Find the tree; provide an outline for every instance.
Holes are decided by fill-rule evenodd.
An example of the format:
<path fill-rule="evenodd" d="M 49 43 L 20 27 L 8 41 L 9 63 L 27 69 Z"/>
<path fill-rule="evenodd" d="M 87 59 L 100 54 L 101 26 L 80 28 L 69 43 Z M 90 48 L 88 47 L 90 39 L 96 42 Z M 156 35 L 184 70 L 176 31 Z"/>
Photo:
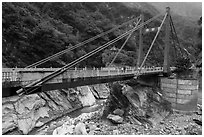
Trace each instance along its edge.
<path fill-rule="evenodd" d="M 185 57 L 180 57 L 176 59 L 175 67 L 177 68 L 177 71 L 181 72 L 186 71 L 191 67 L 191 63 L 189 58 Z"/>

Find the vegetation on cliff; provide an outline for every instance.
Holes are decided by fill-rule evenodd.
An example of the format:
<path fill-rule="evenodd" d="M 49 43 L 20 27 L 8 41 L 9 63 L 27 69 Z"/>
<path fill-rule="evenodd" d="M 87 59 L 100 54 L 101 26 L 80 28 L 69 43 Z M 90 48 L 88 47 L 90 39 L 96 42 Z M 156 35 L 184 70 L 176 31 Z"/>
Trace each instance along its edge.
<path fill-rule="evenodd" d="M 143 4 L 139 3 L 140 6 L 147 7 L 145 8 L 139 8 L 133 5 L 125 3 L 88 3 L 84 2 L 74 3 L 48 3 L 44 2 L 32 3 L 33 2 L 25 3 L 14 3 L 4 2 L 2 6 L 2 57 L 3 67 L 24 67 L 69 47 L 97 35 L 133 18 L 139 16 L 143 9 L 145 9 L 143 12 L 146 20 L 152 17 L 157 12 L 155 8 L 147 3 Z M 69 52 L 58 58 L 44 64 L 39 67 L 60 67 L 72 61 L 120 35 L 133 27 L 133 24 L 119 29 L 88 44 L 87 45 Z M 137 57 L 138 41 L 138 33 L 135 33 L 128 41 L 126 45 L 116 60 L 115 63 L 132 66 L 135 66 Z M 82 62 L 76 67 L 103 67 L 111 61 L 116 53 L 111 51 L 111 47 L 98 54 Z M 196 27 L 197 23 L 193 25 L 182 27 L 183 28 L 181 32 L 179 32 L 183 44 L 188 47 L 195 47 L 194 37 L 197 32 Z M 163 56 L 162 51 L 164 43 L 162 39 L 163 35 L 160 35 L 156 45 L 150 55 L 147 65 L 155 65 L 162 64 L 162 60 Z M 155 33 L 144 35 L 145 52 L 147 50 L 153 38 Z M 117 48 L 119 48 L 125 40 L 124 38 L 113 45 Z M 160 21 L 156 21 L 145 27 L 152 27 L 159 26 Z M 176 20 L 176 25 L 181 27 L 183 23 L 178 17 Z M 194 54 L 196 54 L 195 50 Z"/>

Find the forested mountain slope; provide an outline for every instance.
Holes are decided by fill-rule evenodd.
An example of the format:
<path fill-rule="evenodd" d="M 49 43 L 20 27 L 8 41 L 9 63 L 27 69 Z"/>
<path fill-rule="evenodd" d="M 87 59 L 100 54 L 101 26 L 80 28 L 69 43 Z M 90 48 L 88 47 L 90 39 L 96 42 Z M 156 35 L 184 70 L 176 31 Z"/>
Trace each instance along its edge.
<path fill-rule="evenodd" d="M 152 6 L 147 3 L 139 3 L 135 6 L 136 3 L 133 4 L 129 3 L 87 3 L 83 2 L 73 3 L 45 3 L 41 2 L 35 3 L 4 3 L 2 5 L 2 57 L 3 67 L 24 67 L 69 47 L 69 46 L 77 44 L 85 40 L 97 35 L 133 18 L 139 16 L 142 10 L 146 20 L 160 12 Z M 122 28 L 98 39 L 82 47 L 69 52 L 54 60 L 48 62 L 38 67 L 60 67 L 74 60 L 118 36 L 125 32 L 133 27 L 133 24 Z M 138 40 L 138 33 L 134 33 L 116 60 L 115 63 L 125 65 L 133 65 L 134 67 L 137 58 Z M 81 63 L 76 67 L 103 67 L 112 60 L 116 53 L 110 50 L 111 47 Z M 158 46 L 157 45 L 151 53 L 150 59 L 154 61 L 149 61 L 150 64 L 157 65 L 158 63 L 162 63 L 162 48 Z M 154 33 L 144 36 L 144 40 L 145 50 L 146 52 L 154 36 Z M 197 32 L 196 23 L 194 26 L 190 26 L 189 30 L 181 30 L 183 31 L 178 33 L 181 34 L 181 39 L 185 37 L 181 33 L 191 31 L 194 37 Z M 120 47 L 126 39 L 123 39 L 113 45 L 117 48 L 121 48 Z M 160 21 L 156 21 L 148 26 L 151 27 L 159 26 Z M 163 45 L 162 39 L 163 35 L 161 35 L 158 40 L 159 45 Z M 183 39 L 182 41 L 192 45 L 192 42 Z"/>

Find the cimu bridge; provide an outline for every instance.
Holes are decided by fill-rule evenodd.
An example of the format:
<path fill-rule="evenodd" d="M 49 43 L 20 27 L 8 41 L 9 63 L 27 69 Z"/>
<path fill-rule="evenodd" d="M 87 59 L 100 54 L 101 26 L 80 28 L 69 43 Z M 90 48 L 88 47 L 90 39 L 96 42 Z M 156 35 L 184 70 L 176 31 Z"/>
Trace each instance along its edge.
<path fill-rule="evenodd" d="M 151 75 L 168 74 L 176 68 L 170 66 L 169 60 L 170 56 L 169 54 L 170 48 L 170 32 L 176 36 L 177 40 L 178 47 L 179 43 L 176 32 L 170 13 L 170 8 L 166 7 L 166 12 L 163 18 L 159 27 L 147 29 L 144 29 L 144 26 L 162 16 L 162 13 L 146 21 L 144 21 L 143 15 L 122 24 L 106 32 L 104 32 L 96 36 L 74 46 L 69 47 L 69 48 L 28 66 L 25 68 L 4 68 L 2 73 L 3 91 L 3 97 L 14 95 L 14 93 L 19 95 L 36 93 L 37 92 L 41 92 L 58 89 L 69 88 L 78 86 L 95 84 L 104 83 L 115 81 L 119 81 L 124 80 L 135 78 L 136 79 L 141 76 L 146 75 Z M 69 51 L 73 50 L 82 46 L 117 29 L 133 22 L 135 23 L 134 28 L 128 31 L 114 39 L 103 45 L 97 48 L 83 56 L 60 68 L 35 68 L 38 66 L 50 60 L 60 56 Z M 127 36 L 125 41 L 112 61 L 107 68 L 82 68 L 84 69 L 73 68 L 79 63 L 110 46 L 114 43 L 126 37 Z M 136 30 L 139 30 L 139 45 L 137 65 L 136 67 L 116 68 L 110 67 L 122 49 L 126 44 L 128 40 Z M 164 58 L 163 66 L 155 67 L 146 67 L 144 66 L 148 56 L 152 49 L 159 34 L 163 27 L 164 26 L 165 35 L 165 39 Z M 157 32 L 145 56 L 143 52 L 143 34 L 154 32 L 152 31 Z M 187 50 L 184 48 L 179 48 L 185 51 Z"/>

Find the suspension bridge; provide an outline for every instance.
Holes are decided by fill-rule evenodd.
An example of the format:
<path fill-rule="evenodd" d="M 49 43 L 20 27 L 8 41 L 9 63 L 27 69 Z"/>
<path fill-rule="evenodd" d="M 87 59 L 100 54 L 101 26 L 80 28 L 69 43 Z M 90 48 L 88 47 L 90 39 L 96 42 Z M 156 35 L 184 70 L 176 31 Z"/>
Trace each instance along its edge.
<path fill-rule="evenodd" d="M 3 97 L 10 96 L 14 94 L 23 95 L 31 94 L 39 92 L 44 92 L 46 91 L 73 87 L 87 85 L 103 83 L 125 80 L 133 78 L 137 79 L 139 77 L 145 75 L 149 75 L 168 74 L 176 68 L 174 67 L 170 67 L 170 60 L 169 62 L 170 54 L 170 33 L 176 40 L 177 49 L 181 52 L 185 50 L 185 53 L 190 54 L 185 48 L 180 46 L 178 39 L 176 31 L 170 12 L 170 8 L 168 6 L 164 15 L 162 13 L 151 18 L 145 21 L 143 15 L 126 22 L 112 29 L 95 36 L 76 45 L 70 47 L 64 50 L 44 59 L 39 61 L 24 68 L 4 68 L 2 72 Z M 73 61 L 69 63 L 61 68 L 37 68 L 37 66 L 41 65 L 46 62 L 58 57 L 70 51 L 83 46 L 88 43 L 97 39 L 114 31 L 123 26 L 130 24 L 130 23 L 134 23 L 135 26 L 130 30 L 124 33 L 116 38 L 97 48 Z M 139 45 L 137 65 L 136 67 L 129 67 L 125 69 L 111 67 L 118 55 L 126 44 L 129 39 L 136 30 L 139 30 Z M 108 67 L 104 68 L 82 68 L 84 69 L 75 68 L 75 64 L 76 65 L 88 58 L 93 57 L 97 53 L 109 47 L 116 42 L 126 37 L 126 39 L 119 50 L 114 58 L 111 62 Z M 163 66 L 151 67 L 145 67 L 145 63 L 152 49 L 159 34 L 162 29 L 164 30 L 165 34 L 164 57 Z M 152 32 L 157 32 L 147 52 L 144 57 L 143 48 L 144 48 L 143 41 L 143 35 Z M 161 25 L 155 28 L 145 29 L 144 30 L 144 26 L 156 20 L 161 20 Z M 163 17 L 162 20 L 159 18 Z"/>

